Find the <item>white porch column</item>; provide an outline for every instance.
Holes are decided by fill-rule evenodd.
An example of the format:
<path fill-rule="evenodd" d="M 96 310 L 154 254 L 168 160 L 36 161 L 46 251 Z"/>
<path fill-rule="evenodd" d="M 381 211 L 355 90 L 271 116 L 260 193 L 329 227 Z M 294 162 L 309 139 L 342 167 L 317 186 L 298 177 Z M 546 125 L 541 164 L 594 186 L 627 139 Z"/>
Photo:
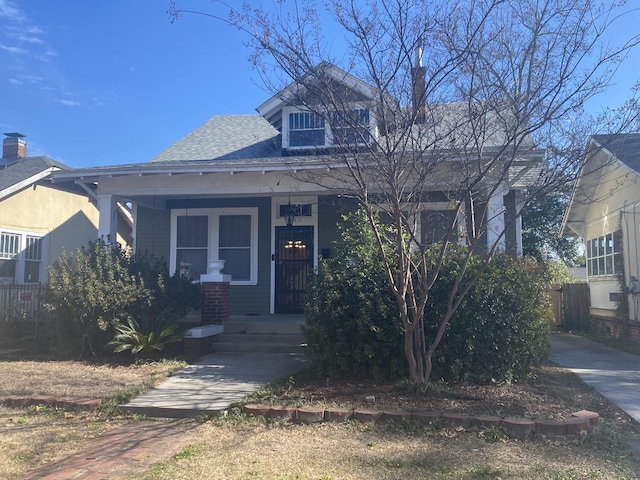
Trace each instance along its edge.
<path fill-rule="evenodd" d="M 523 205 L 522 193 L 519 189 L 515 193 L 515 210 L 517 215 L 518 215 L 515 221 L 515 228 L 516 244 L 515 246 L 517 255 L 522 257 L 523 253 L 522 226 L 522 217 L 520 214 L 522 213 Z"/>
<path fill-rule="evenodd" d="M 111 242 L 117 242 L 117 207 L 115 198 L 111 195 L 100 194 L 97 196 L 98 202 L 99 215 L 98 234 L 98 238 L 110 239 Z"/>
<path fill-rule="evenodd" d="M 505 185 L 501 183 L 488 201 L 487 216 L 487 248 L 490 249 L 497 243 L 497 252 L 503 252 L 506 250 L 505 233 L 505 215 L 504 196 L 509 192 Z"/>

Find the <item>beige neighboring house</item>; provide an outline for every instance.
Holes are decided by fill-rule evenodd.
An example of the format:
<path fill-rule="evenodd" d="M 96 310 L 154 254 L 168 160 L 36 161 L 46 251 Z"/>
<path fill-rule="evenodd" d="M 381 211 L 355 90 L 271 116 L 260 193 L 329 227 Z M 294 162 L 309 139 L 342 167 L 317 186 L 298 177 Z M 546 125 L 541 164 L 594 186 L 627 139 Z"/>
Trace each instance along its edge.
<path fill-rule="evenodd" d="M 587 259 L 587 279 L 590 290 L 591 304 L 589 309 L 591 320 L 599 324 L 610 333 L 617 336 L 638 334 L 640 297 L 640 133 L 633 134 L 599 135 L 590 137 L 587 151 L 588 158 L 583 167 L 564 218 L 562 235 L 581 237 L 585 243 Z"/>
<path fill-rule="evenodd" d="M 99 212 L 90 192 L 72 182 L 52 184 L 50 178 L 53 172 L 70 168 L 46 156 L 27 157 L 27 144 L 24 135 L 17 133 L 7 133 L 3 142 L 3 153 L 0 162 L 0 285 L 47 282 L 47 267 L 55 262 L 64 250 L 72 252 L 98 237 Z M 125 237 L 118 237 L 120 241 L 129 242 L 124 228 Z"/>

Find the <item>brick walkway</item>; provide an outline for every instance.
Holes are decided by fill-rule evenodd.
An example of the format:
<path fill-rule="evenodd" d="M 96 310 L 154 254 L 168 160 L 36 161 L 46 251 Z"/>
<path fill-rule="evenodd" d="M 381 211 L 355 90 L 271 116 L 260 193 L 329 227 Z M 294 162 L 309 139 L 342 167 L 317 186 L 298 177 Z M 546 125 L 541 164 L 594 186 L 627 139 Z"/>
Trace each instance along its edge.
<path fill-rule="evenodd" d="M 182 420 L 157 420 L 132 422 L 101 437 L 88 441 L 87 448 L 72 455 L 28 473 L 22 478 L 26 480 L 108 480 L 136 478 L 153 463 L 167 460 L 193 441 L 192 429 L 194 426 L 193 422 Z"/>

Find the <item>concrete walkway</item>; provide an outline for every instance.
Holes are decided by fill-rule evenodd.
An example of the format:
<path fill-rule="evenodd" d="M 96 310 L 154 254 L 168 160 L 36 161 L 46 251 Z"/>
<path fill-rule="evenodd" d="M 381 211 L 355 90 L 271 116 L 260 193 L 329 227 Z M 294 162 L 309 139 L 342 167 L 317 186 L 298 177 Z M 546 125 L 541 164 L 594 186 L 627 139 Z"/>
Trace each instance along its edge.
<path fill-rule="evenodd" d="M 640 423 L 640 356 L 622 352 L 580 336 L 564 333 L 552 333 L 550 339 L 551 348 L 550 360 L 577 373 L 586 384 L 594 388 Z"/>
<path fill-rule="evenodd" d="M 231 404 L 256 391 L 262 386 L 277 379 L 296 373 L 306 366 L 306 360 L 303 355 L 295 354 L 261 353 L 212 353 L 201 357 L 199 361 L 185 368 L 152 390 L 121 406 L 124 410 L 153 417 L 177 418 L 192 417 L 203 415 L 216 415 L 226 410 Z"/>

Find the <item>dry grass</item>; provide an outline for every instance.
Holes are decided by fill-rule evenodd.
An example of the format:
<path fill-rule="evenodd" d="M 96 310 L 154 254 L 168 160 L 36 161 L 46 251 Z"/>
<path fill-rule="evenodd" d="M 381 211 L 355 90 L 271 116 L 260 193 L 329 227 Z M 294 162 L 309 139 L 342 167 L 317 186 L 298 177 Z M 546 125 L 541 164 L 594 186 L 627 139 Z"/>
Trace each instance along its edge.
<path fill-rule="evenodd" d="M 104 398 L 112 396 L 117 393 L 147 384 L 152 384 L 166 377 L 182 365 L 174 363 L 145 363 L 137 365 L 102 365 L 71 361 L 0 361 L 0 397 L 31 395 L 54 395 L 61 398 Z"/>
<path fill-rule="evenodd" d="M 536 379 L 527 385 L 457 386 L 437 385 L 426 397 L 417 395 L 405 384 L 389 383 L 321 382 L 301 376 L 264 389 L 250 400 L 276 403 L 360 406 L 366 404 L 365 397 L 375 395 L 375 408 L 435 408 L 479 414 L 518 415 L 541 418 L 562 418 L 574 411 L 584 409 L 597 411 L 602 417 L 602 428 L 579 441 L 553 441 L 542 438 L 519 440 L 505 438 L 494 432 L 492 443 L 476 432 L 427 429 L 411 424 L 396 426 L 373 426 L 357 423 L 310 425 L 246 418 L 233 410 L 228 416 L 204 422 L 194 430 L 192 444 L 177 454 L 169 461 L 152 466 L 144 477 L 148 480 L 179 479 L 307 479 L 311 480 L 366 479 L 619 479 L 640 478 L 640 454 L 629 449 L 628 442 L 640 439 L 640 430 L 635 422 L 568 371 L 550 365 L 541 369 Z M 0 407 L 0 478 L 14 479 L 39 466 L 80 450 L 89 440 L 134 419 L 93 414 L 67 414 L 46 409 L 16 410 Z M 179 365 L 162 363 L 139 365 L 96 365 L 77 362 L 28 361 L 15 359 L 0 362 L 0 397 L 19 394 L 40 394 L 71 397 L 103 397 L 143 388 L 167 375 Z"/>
<path fill-rule="evenodd" d="M 51 395 L 59 398 L 71 399 L 98 398 L 105 400 L 123 398 L 149 388 L 183 366 L 183 362 L 158 362 L 135 365 L 109 365 L 70 361 L 19 360 L 20 353 L 12 353 L 9 360 L 0 357 L 0 399 L 12 396 Z M 73 413 L 58 411 L 48 408 L 33 408 L 21 410 L 0 406 L 0 479 L 18 478 L 28 471 L 83 448 L 89 439 L 98 437 L 110 429 L 115 428 L 133 419 L 104 414 L 106 412 L 88 413 Z"/>
<path fill-rule="evenodd" d="M 369 425 L 352 422 L 344 424 L 300 425 L 279 420 L 249 419 L 232 415 L 205 423 L 198 428 L 195 443 L 168 462 L 157 465 L 147 473 L 145 480 L 225 478 L 230 479 L 305 479 L 326 480 L 349 479 L 610 479 L 634 479 L 640 476 L 640 453 L 631 450 L 628 443 L 640 439 L 640 428 L 627 415 L 580 381 L 576 375 L 564 369 L 549 365 L 541 369 L 536 379 L 528 385 L 454 386 L 440 385 L 425 397 L 417 395 L 403 385 L 391 384 L 364 384 L 345 382 L 319 382 L 303 377 L 264 389 L 249 400 L 271 403 L 330 405 L 355 407 L 366 404 L 365 396 L 376 396 L 375 408 L 443 409 L 479 414 L 518 415 L 539 418 L 565 418 L 576 410 L 587 409 L 600 413 L 603 425 L 584 439 L 559 441 L 540 438 L 525 440 L 509 439 L 497 432 L 448 431 L 420 427 L 414 424 L 397 426 Z"/>
<path fill-rule="evenodd" d="M 200 425 L 196 443 L 166 463 L 156 465 L 145 475 L 145 480 L 242 479 L 313 479 L 317 480 L 360 479 L 508 479 L 638 479 L 639 461 L 607 431 L 582 442 L 552 442 L 541 440 L 487 442 L 476 433 L 390 430 L 356 424 L 286 425 L 270 425 L 259 421 L 245 422 L 242 426 L 223 424 L 218 421 Z"/>

